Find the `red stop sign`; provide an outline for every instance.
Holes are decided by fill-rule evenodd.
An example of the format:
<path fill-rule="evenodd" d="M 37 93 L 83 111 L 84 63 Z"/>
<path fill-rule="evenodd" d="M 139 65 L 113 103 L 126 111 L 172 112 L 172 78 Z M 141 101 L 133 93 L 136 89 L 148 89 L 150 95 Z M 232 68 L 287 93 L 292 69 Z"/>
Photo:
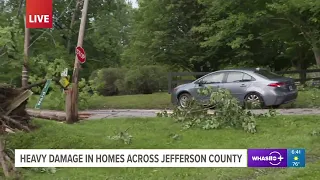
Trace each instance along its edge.
<path fill-rule="evenodd" d="M 82 47 L 78 46 L 77 48 L 76 46 L 76 55 L 78 60 L 81 64 L 85 62 L 86 60 L 86 55 L 84 49 Z"/>

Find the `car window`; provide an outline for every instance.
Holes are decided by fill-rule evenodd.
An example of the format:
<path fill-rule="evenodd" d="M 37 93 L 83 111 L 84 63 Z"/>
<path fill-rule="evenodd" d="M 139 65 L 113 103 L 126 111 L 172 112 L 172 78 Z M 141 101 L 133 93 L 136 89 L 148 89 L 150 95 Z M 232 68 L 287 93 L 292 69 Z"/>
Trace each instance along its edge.
<path fill-rule="evenodd" d="M 243 78 L 244 74 L 245 73 L 237 72 L 230 72 L 228 75 L 226 82 L 228 83 L 233 82 L 241 82 Z"/>
<path fill-rule="evenodd" d="M 244 74 L 242 80 L 243 81 L 251 81 L 255 79 L 249 75 L 245 73 Z"/>
<path fill-rule="evenodd" d="M 281 78 L 281 76 L 279 75 L 266 70 L 258 70 L 260 71 L 255 71 L 255 73 L 263 76 L 269 79 Z"/>
<path fill-rule="evenodd" d="M 246 82 L 254 80 L 254 78 L 249 75 L 245 73 L 239 72 L 230 72 L 228 75 L 226 82 L 228 83 L 237 82 Z"/>
<path fill-rule="evenodd" d="M 208 83 L 206 84 L 211 83 L 222 83 L 224 75 L 224 73 L 214 73 L 216 74 L 212 74 L 205 77 L 200 81 L 203 83 Z"/>

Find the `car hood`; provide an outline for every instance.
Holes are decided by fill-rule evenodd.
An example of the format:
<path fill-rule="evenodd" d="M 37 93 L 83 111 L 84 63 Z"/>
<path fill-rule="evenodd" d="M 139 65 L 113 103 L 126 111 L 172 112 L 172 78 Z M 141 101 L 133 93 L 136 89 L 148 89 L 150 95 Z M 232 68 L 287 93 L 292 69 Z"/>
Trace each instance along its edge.
<path fill-rule="evenodd" d="M 187 84 L 182 84 L 175 87 L 174 89 L 181 89 L 189 86 L 193 84 L 194 83 L 185 83 Z"/>

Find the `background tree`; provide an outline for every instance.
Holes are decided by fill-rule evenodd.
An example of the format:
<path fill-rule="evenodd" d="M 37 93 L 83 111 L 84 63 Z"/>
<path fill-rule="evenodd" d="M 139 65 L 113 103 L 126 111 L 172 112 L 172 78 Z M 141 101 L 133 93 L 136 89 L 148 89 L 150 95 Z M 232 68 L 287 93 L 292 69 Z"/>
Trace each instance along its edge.
<path fill-rule="evenodd" d="M 299 69 L 303 70 L 320 63 L 320 29 L 319 25 L 320 13 L 320 1 L 306 0 L 255 0 L 251 1 L 237 0 L 232 1 L 218 0 L 175 0 L 139 0 L 139 8 L 135 9 L 125 0 L 95 0 L 90 3 L 85 35 L 84 45 L 87 55 L 87 63 L 82 65 L 81 78 L 87 79 L 100 69 L 117 68 L 138 69 L 142 66 L 156 65 L 160 69 L 164 68 L 168 71 L 212 71 L 229 67 L 268 67 L 273 70 Z M 80 20 L 80 12 L 82 0 L 55 0 L 53 9 L 54 13 L 54 29 L 31 29 L 30 64 L 30 72 L 33 80 L 42 78 L 47 75 L 45 63 L 54 64 L 72 70 L 74 58 L 74 50 L 76 45 Z M 19 86 L 21 76 L 20 69 L 23 58 L 22 53 L 24 24 L 22 16 L 18 17 L 20 7 L 22 7 L 21 15 L 23 16 L 25 7 L 20 5 L 22 0 L 0 1 L 0 10 L 4 13 L 0 14 L 0 54 L 1 58 L 0 77 L 1 82 L 11 83 Z"/>

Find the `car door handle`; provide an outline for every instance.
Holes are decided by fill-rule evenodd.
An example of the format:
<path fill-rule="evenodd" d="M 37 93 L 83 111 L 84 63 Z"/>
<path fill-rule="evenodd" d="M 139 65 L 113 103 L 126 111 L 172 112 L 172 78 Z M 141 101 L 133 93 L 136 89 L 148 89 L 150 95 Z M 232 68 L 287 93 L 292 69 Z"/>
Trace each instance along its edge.
<path fill-rule="evenodd" d="M 245 84 L 241 84 L 240 87 L 246 87 L 246 85 Z"/>

